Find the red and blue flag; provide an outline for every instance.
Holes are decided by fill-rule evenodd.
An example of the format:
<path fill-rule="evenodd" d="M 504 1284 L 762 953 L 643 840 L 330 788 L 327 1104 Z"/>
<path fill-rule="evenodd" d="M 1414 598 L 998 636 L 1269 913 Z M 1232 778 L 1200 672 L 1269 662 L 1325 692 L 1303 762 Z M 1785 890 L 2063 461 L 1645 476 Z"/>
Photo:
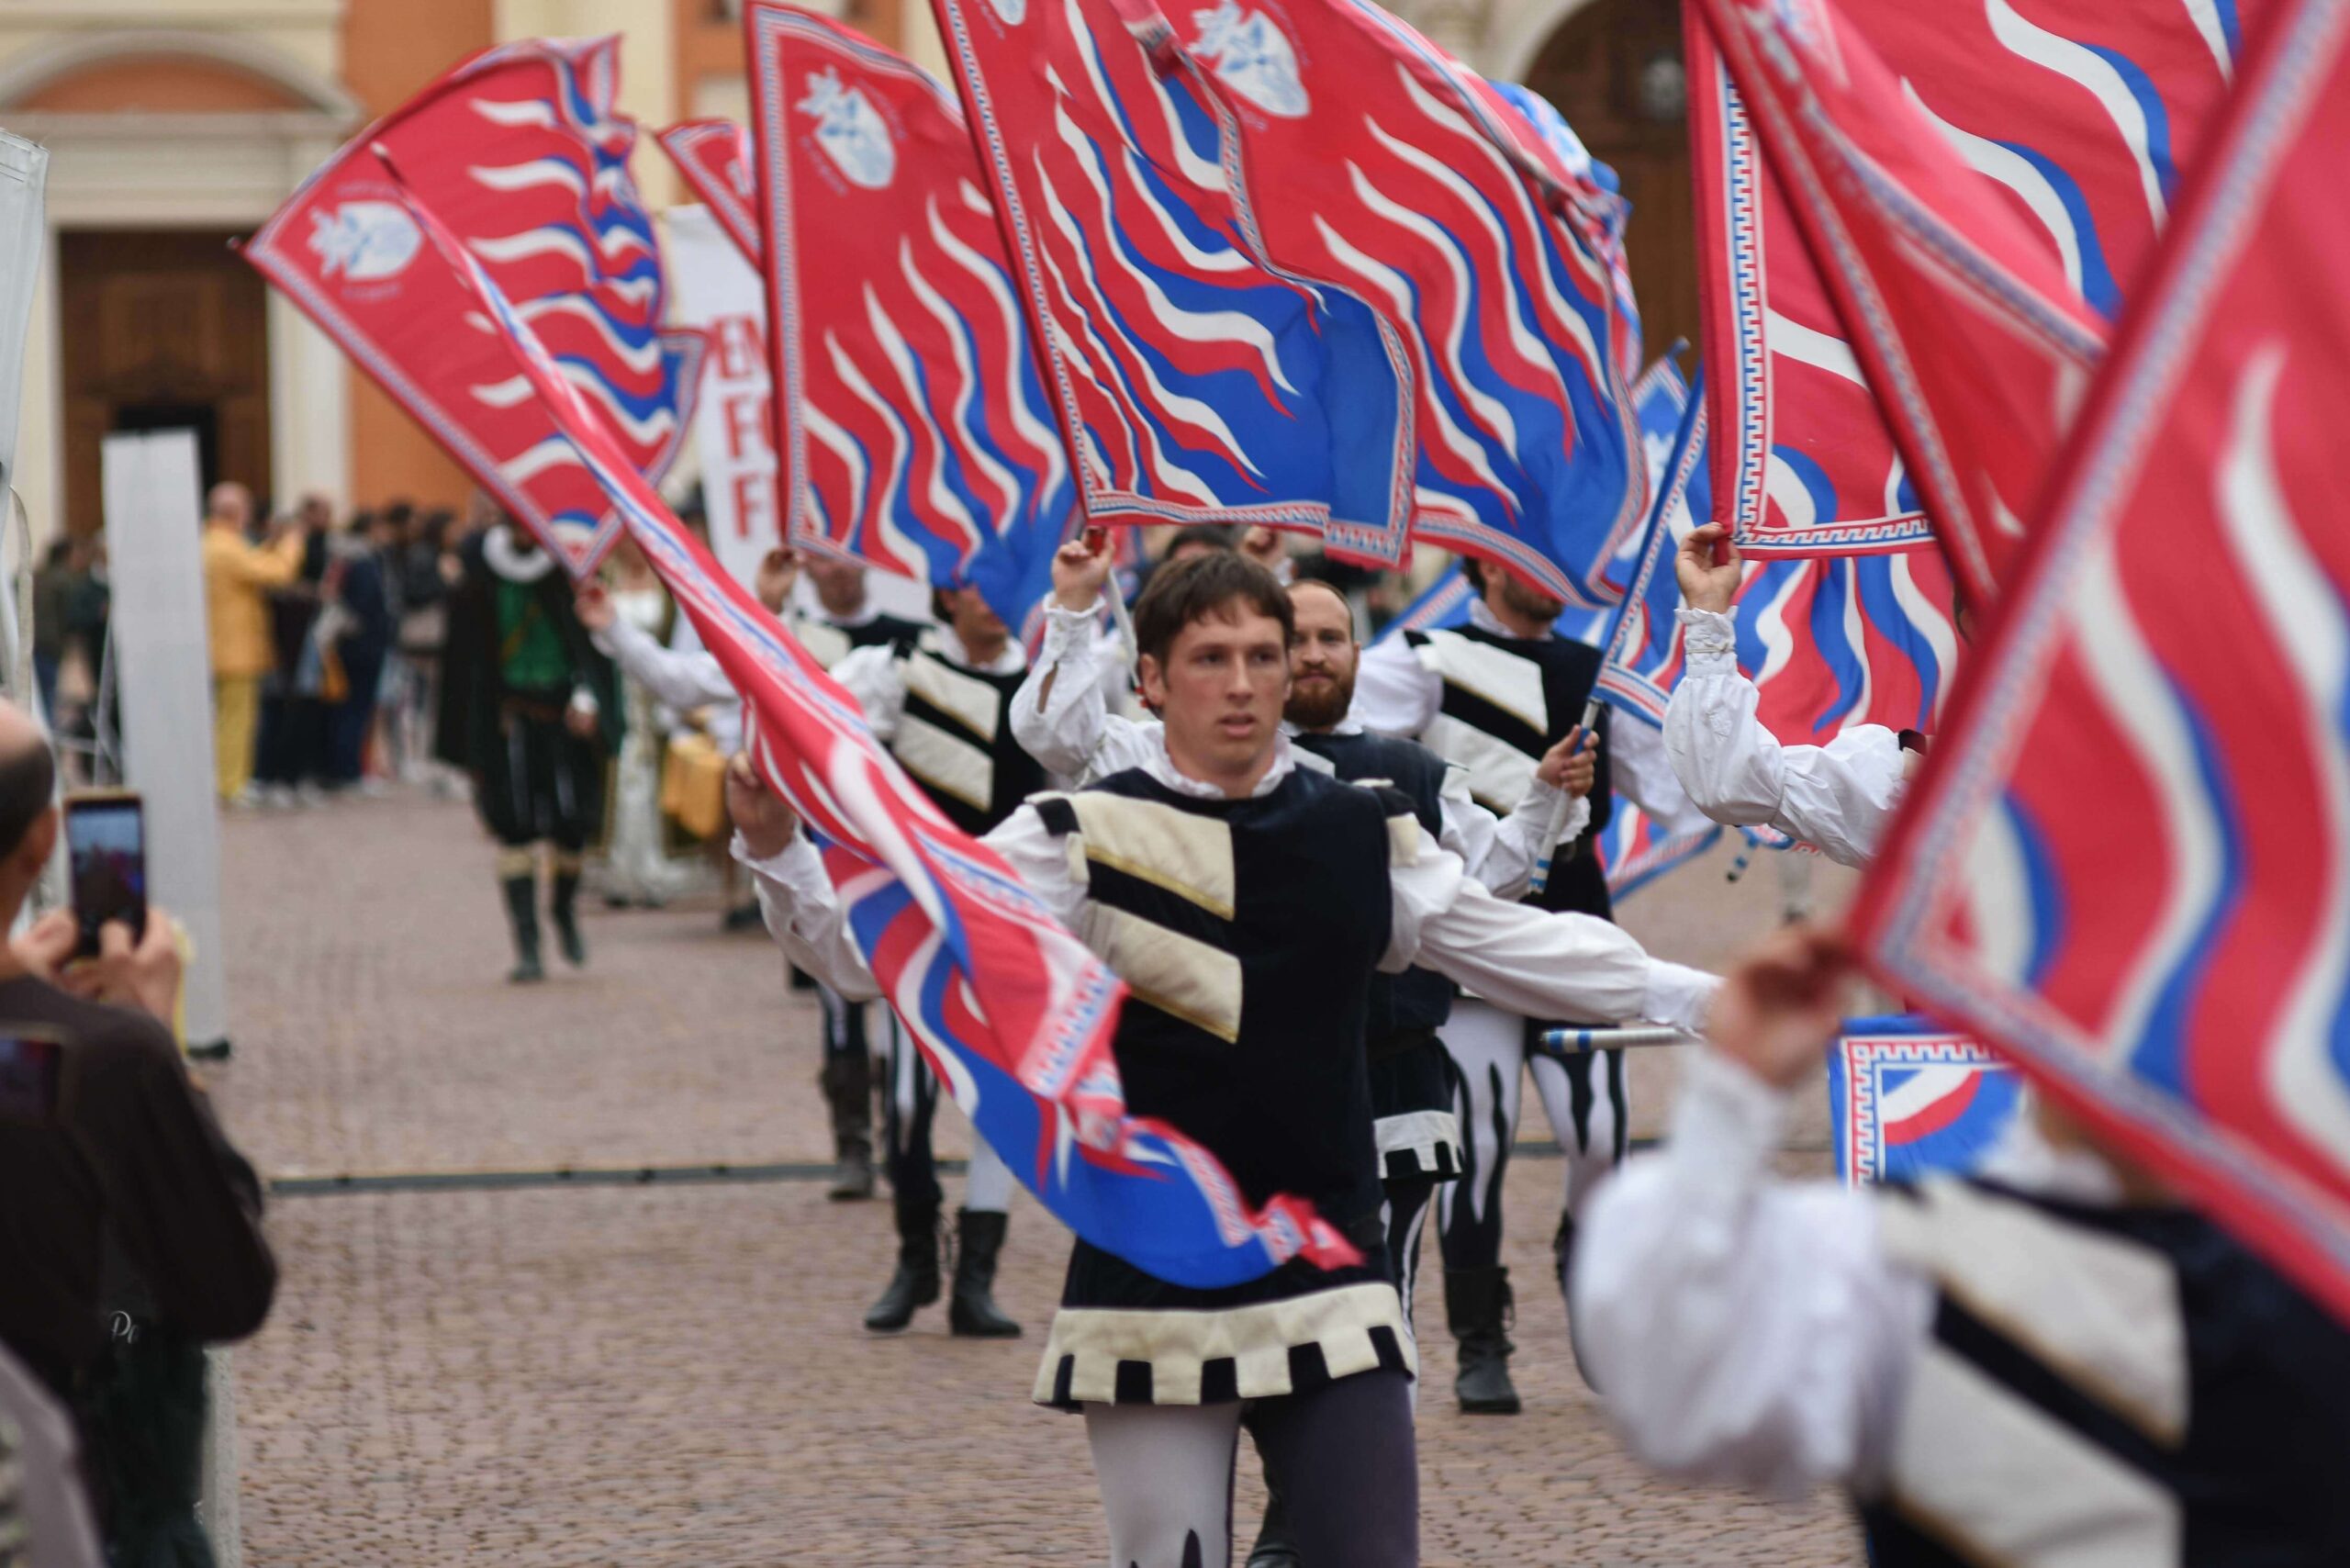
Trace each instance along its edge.
<path fill-rule="evenodd" d="M 628 461 L 487 274 L 411 195 L 399 194 L 424 237 L 456 267 L 513 372 L 528 381 L 542 421 L 573 442 L 657 575 L 746 702 L 753 765 L 817 837 L 860 951 L 927 1061 L 979 1129 L 1046 1207 L 1081 1237 L 1172 1282 L 1208 1289 L 1257 1278 L 1294 1256 L 1329 1266 L 1358 1264 L 1360 1254 L 1301 1201 L 1282 1195 L 1252 1208 L 1214 1158 L 1169 1125 L 1127 1114 L 1111 1041 L 1126 988 L 1017 880 L 995 853 L 953 826 L 906 778 L 867 729 L 858 706 L 682 526 Z"/>
<path fill-rule="evenodd" d="M 753 153 L 747 129 L 733 121 L 713 118 L 686 121 L 659 132 L 656 138 L 689 187 L 754 270 L 762 270 L 764 249 L 757 207 Z"/>
<path fill-rule="evenodd" d="M 618 40 L 532 41 L 496 47 L 464 62 L 362 133 L 318 169 L 243 250 L 247 257 L 577 576 L 593 569 L 616 539 L 620 521 L 570 446 L 527 407 L 531 395 L 480 331 L 464 329 L 468 302 L 448 266 L 432 255 L 396 194 L 374 149 L 385 149 L 532 325 L 636 472 L 658 480 L 677 454 L 688 425 L 703 355 L 700 334 L 664 330 L 667 293 L 652 221 L 628 172 L 637 127 L 617 109 Z"/>
<path fill-rule="evenodd" d="M 1402 346 L 1359 301 L 1270 271 L 1246 239 L 1234 199 L 1231 131 L 1190 73 L 1162 70 L 1130 26 L 1123 0 L 934 0 L 1027 311 L 1076 468 L 1087 522 L 1262 525 L 1318 534 L 1332 553 L 1389 566 L 1406 559 L 1413 510 L 1411 407 Z M 1280 60 L 1269 54 L 1262 71 L 1279 76 Z"/>
<path fill-rule="evenodd" d="M 747 12 L 755 144 L 774 378 L 773 411 L 790 540 L 939 587 L 973 583 L 1014 629 L 1049 589 L 1050 558 L 1069 533 L 1076 489 L 971 139 L 951 94 L 920 68 L 824 17 L 785 5 L 754 4 Z"/>
<path fill-rule="evenodd" d="M 2350 537 L 2340 432 L 2350 420 L 2350 295 L 2341 274 L 2350 219 L 2337 196 L 2342 150 L 2350 146 L 2350 3 L 2297 0 L 2272 8 L 2228 112 L 2208 133 L 2152 274 L 2138 288 L 1986 645 L 1863 893 L 1852 921 L 1886 982 L 2013 1056 L 2066 1110 L 2199 1201 L 2344 1315 L 2350 1316 Z"/>
<path fill-rule="evenodd" d="M 2233 4 L 2109 6 L 2081 0 L 1997 0 L 1951 12 L 1874 0 L 1801 0 L 1772 9 L 1747 0 L 1706 0 L 1688 8 L 1693 118 L 1708 353 L 1718 369 L 1716 481 L 1749 553 L 1841 553 L 1915 545 L 1924 499 L 1971 592 L 1982 596 L 2030 510 L 2112 319 L 2146 265 L 2186 169 L 2232 74 L 2243 29 Z M 1785 63 L 1777 74 L 1754 74 L 1762 53 Z"/>
<path fill-rule="evenodd" d="M 1836 1173 L 1847 1184 L 1915 1181 L 1935 1173 L 1975 1174 L 2025 1110 L 2024 1078 L 2014 1065 L 1972 1038 L 1949 1031 L 1912 1014 L 1847 1019 L 1830 1055 L 1828 1086 Z"/>
<path fill-rule="evenodd" d="M 1270 266 L 1306 280 L 1327 297 L 1341 290 L 1368 306 L 1405 350 L 1417 443 L 1412 530 L 1417 538 L 1495 563 L 1564 602 L 1594 608 L 1616 602 L 1605 566 L 1645 517 L 1647 490 L 1630 388 L 1640 361 L 1621 240 L 1628 207 L 1547 104 L 1498 92 L 1407 25 L 1366 0 L 1304 0 L 1285 6 L 1220 0 L 1214 6 L 1174 7 L 1136 24 L 1156 52 L 1175 55 L 1226 129 L 1230 193 L 1245 234 Z"/>

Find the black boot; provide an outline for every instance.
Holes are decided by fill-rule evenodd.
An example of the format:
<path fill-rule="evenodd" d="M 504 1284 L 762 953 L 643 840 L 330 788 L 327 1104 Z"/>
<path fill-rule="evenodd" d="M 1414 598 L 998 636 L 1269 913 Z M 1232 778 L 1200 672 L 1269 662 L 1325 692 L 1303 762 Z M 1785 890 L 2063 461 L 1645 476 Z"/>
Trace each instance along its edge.
<path fill-rule="evenodd" d="M 1007 1215 L 1002 1211 L 958 1210 L 957 1249 L 950 1304 L 950 1329 L 957 1337 L 1009 1338 L 1021 1336 L 1022 1327 L 1002 1313 L 992 1299 L 991 1289 L 1007 1226 Z"/>
<path fill-rule="evenodd" d="M 835 1168 L 827 1195 L 834 1201 L 867 1200 L 874 1195 L 875 1175 L 872 1159 L 872 1058 L 860 1049 L 828 1058 L 820 1073 L 820 1083 L 828 1103 L 836 1156 Z"/>
<path fill-rule="evenodd" d="M 1267 1479 L 1267 1502 L 1260 1529 L 1247 1562 L 1246 1568 L 1301 1568 L 1303 1561 L 1286 1521 L 1286 1514 L 1281 1493 L 1273 1484 L 1269 1473 Z"/>
<path fill-rule="evenodd" d="M 1514 1415 L 1521 1410 L 1521 1401 L 1509 1378 L 1507 1359 L 1515 1348 L 1505 1334 L 1514 1305 L 1505 1267 L 1446 1271 L 1445 1285 L 1449 1326 L 1458 1343 L 1457 1399 L 1463 1413 Z"/>
<path fill-rule="evenodd" d="M 540 934 L 536 910 L 536 878 L 529 873 L 507 877 L 501 881 L 517 958 L 508 977 L 512 983 L 530 983 L 545 978 L 540 957 Z"/>
<path fill-rule="evenodd" d="M 551 912 L 560 950 L 567 963 L 575 969 L 584 967 L 588 958 L 587 948 L 577 924 L 576 905 L 581 875 L 576 866 L 558 865 L 552 877 Z"/>
<path fill-rule="evenodd" d="M 896 1204 L 896 1217 L 901 1244 L 898 1263 L 890 1284 L 865 1315 L 864 1327 L 874 1332 L 896 1332 L 907 1327 L 917 1308 L 937 1301 L 941 1285 L 938 1249 L 938 1205 L 935 1199 L 917 1204 L 900 1196 Z"/>

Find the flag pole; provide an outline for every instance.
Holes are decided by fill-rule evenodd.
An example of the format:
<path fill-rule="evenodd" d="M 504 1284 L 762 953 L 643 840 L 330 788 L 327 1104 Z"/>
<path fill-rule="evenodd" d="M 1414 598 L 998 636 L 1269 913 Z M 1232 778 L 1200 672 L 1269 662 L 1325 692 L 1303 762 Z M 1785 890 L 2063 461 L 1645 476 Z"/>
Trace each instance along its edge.
<path fill-rule="evenodd" d="M 1644 594 L 1658 534 L 1681 487 L 1675 482 L 1703 409 L 1704 380 L 1702 366 L 1692 384 L 1658 494 L 1652 499 L 1639 557 L 1645 568 L 1638 572 L 1612 613 L 1604 646 L 1603 668 L 1619 663 L 1630 622 L 1629 610 L 1634 601 Z M 1539 897 L 1547 889 L 1559 839 L 1572 809 L 1572 798 L 1563 794 L 1555 805 L 1528 881 L 1528 897 Z M 1586 701 L 1580 723 L 1586 733 L 1593 732 L 1603 702 L 1596 693 Z"/>

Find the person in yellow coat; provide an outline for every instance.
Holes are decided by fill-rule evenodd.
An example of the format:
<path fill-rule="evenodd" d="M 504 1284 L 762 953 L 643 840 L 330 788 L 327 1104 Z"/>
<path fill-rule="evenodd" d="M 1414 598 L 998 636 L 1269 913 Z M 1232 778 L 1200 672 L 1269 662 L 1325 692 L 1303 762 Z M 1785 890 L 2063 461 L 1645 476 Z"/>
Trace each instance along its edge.
<path fill-rule="evenodd" d="M 216 783 L 220 801 L 235 806 L 250 802 L 261 682 L 274 662 L 267 609 L 267 593 L 293 581 L 300 567 L 304 541 L 300 532 L 288 530 L 264 547 L 252 544 L 245 535 L 253 510 L 250 492 L 241 485 L 223 482 L 207 494 L 201 553 L 206 596 L 213 691 Z"/>

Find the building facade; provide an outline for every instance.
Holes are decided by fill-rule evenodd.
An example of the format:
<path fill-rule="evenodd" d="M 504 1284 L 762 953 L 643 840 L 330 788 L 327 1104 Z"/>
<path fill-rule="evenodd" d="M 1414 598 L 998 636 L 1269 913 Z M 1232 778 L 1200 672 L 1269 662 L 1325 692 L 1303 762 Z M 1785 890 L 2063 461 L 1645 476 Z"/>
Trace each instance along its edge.
<path fill-rule="evenodd" d="M 26 355 L 17 483 L 39 533 L 99 527 L 99 443 L 119 430 L 196 428 L 207 478 L 236 478 L 282 503 L 315 490 L 342 508 L 405 496 L 428 504 L 458 504 L 467 487 L 456 467 L 229 249 L 267 218 L 334 147 L 466 55 L 500 41 L 535 36 L 624 35 L 622 103 L 649 130 L 689 116 L 744 117 L 747 103 L 738 0 L 7 0 L 0 6 L 0 125 L 50 148 L 46 256 Z M 1678 0 L 1410 0 L 1402 13 L 1487 73 L 1528 81 L 1558 101 L 1597 155 L 1620 168 L 1636 206 L 1633 255 L 1651 344 L 1695 333 L 1694 258 L 1678 96 Z M 842 0 L 838 15 L 941 73 L 945 56 L 923 0 Z M 656 208 L 677 198 L 677 181 L 648 137 L 635 163 L 639 182 Z"/>

